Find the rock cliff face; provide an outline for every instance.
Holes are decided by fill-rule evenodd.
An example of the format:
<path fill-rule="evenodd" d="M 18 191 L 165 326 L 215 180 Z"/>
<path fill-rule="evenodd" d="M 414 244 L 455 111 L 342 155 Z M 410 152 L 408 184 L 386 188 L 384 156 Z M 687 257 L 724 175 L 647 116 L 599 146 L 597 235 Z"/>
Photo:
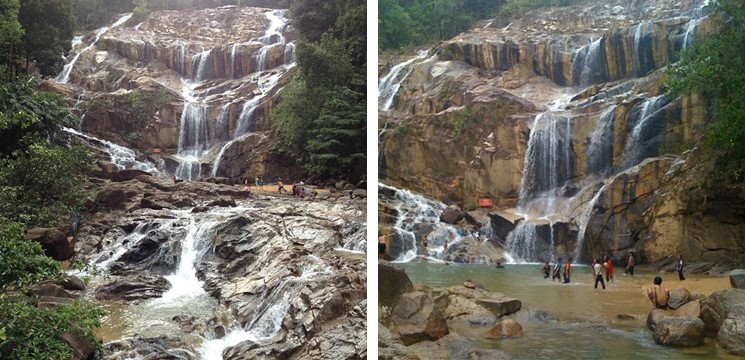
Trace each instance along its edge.
<path fill-rule="evenodd" d="M 116 23 L 75 39 L 72 53 L 68 57 L 68 64 L 56 80 L 64 85 L 55 85 L 76 101 L 75 108 L 83 118 L 81 129 L 88 134 L 144 152 L 157 148 L 166 160 L 177 164 L 168 171 L 183 179 L 193 179 L 199 176 L 226 176 L 230 177 L 266 175 L 267 165 L 273 161 L 268 154 L 272 125 L 272 110 L 276 103 L 276 93 L 292 77 L 294 64 L 294 47 L 292 33 L 285 15 L 287 11 L 248 7 L 225 6 L 211 9 L 155 12 L 139 23 L 126 16 Z M 228 158 L 220 158 L 227 152 Z"/>
<path fill-rule="evenodd" d="M 469 31 L 396 64 L 382 64 L 379 84 L 380 180 L 392 186 L 409 189 L 448 203 L 459 203 L 470 211 L 483 196 L 493 201 L 491 221 L 464 220 L 463 227 L 487 225 L 480 230 L 520 259 L 541 262 L 557 255 L 572 256 L 586 262 L 590 257 L 609 254 L 619 261 L 632 251 L 643 261 L 665 266 L 679 253 L 706 268 L 732 261 L 724 253 L 743 255 L 741 222 L 705 215 L 715 211 L 711 203 L 690 202 L 693 197 L 718 198 L 712 186 L 691 182 L 692 173 L 704 174 L 706 161 L 697 149 L 707 123 L 707 98 L 697 96 L 672 99 L 664 93 L 665 65 L 678 60 L 680 50 L 718 30 L 716 24 L 707 15 L 707 1 L 621 1 L 534 10 L 519 19 L 495 19 L 482 22 Z M 390 239 L 399 237 L 395 217 L 389 216 L 390 222 L 381 227 Z M 727 211 L 723 218 L 739 215 L 739 210 Z M 704 223 L 715 230 L 701 231 Z M 740 205 L 719 205 L 738 210 Z M 510 231 L 500 236 L 508 222 Z M 697 195 L 684 191 L 695 187 Z"/>

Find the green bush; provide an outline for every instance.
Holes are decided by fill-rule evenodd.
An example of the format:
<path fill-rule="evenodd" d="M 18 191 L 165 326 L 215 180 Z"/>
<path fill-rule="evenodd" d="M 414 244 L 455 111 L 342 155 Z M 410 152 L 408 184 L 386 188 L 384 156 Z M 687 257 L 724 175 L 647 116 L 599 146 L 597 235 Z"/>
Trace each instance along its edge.
<path fill-rule="evenodd" d="M 714 27 L 721 29 L 719 33 L 709 37 L 683 52 L 679 62 L 671 66 L 668 72 L 669 78 L 667 82 L 668 91 L 674 96 L 694 94 L 704 94 L 711 100 L 711 121 L 706 130 L 706 148 L 709 155 L 717 161 L 718 173 L 713 175 L 734 184 L 745 184 L 745 85 L 745 74 L 742 70 L 745 65 L 745 59 L 742 55 L 742 50 L 745 46 L 745 9 L 738 0 L 723 0 L 712 4 L 714 10 L 711 18 L 719 23 Z"/>
<path fill-rule="evenodd" d="M 17 295 L 0 294 L 0 309 L 3 309 L 3 315 L 0 319 L 0 327 L 5 329 L 5 340 L 0 343 L 0 358 L 11 360 L 49 360 L 70 359 L 73 351 L 61 337 L 65 332 L 72 331 L 78 332 L 95 343 L 100 350 L 100 344 L 93 332 L 94 328 L 100 327 L 100 317 L 106 314 L 103 310 L 89 303 L 79 300 L 71 304 L 64 304 L 49 308 L 38 309 L 28 297 Z"/>
<path fill-rule="evenodd" d="M 30 142 L 25 150 L 17 150 L 12 156 L 0 160 L 0 218 L 24 224 L 28 226 L 41 225 L 47 226 L 57 224 L 61 219 L 66 218 L 70 211 L 77 211 L 83 199 L 83 171 L 91 166 L 93 158 L 90 152 L 81 146 L 66 147 L 60 146 L 51 146 L 38 139 L 26 139 Z"/>
<path fill-rule="evenodd" d="M 20 224 L 11 222 L 0 226 L 0 290 L 11 289 L 18 289 L 39 281 L 52 278 L 60 278 L 62 274 L 59 263 L 44 255 L 44 252 L 39 243 L 24 240 L 24 227 Z"/>

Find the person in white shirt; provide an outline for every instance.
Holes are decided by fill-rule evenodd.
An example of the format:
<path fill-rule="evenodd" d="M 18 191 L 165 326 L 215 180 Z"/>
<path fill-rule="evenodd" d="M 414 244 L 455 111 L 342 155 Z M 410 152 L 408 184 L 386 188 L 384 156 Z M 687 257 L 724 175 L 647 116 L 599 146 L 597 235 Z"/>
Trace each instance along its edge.
<path fill-rule="evenodd" d="M 602 272 L 602 270 L 605 266 L 595 259 L 593 259 L 593 272 L 595 276 L 595 282 L 594 287 L 596 290 L 598 286 L 598 282 L 600 282 L 602 286 L 603 289 L 607 289 L 606 288 Z"/>

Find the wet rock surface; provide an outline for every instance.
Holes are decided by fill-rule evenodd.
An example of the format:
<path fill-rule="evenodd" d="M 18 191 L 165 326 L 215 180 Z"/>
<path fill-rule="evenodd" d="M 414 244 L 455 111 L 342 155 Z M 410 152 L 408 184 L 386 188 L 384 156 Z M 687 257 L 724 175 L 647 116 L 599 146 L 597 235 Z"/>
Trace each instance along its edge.
<path fill-rule="evenodd" d="M 364 358 L 366 353 L 366 268 L 364 254 L 349 251 L 366 248 L 365 200 L 347 198 L 336 201 L 317 201 L 252 195 L 233 186 L 207 182 L 180 182 L 149 176 L 139 176 L 134 179 L 111 183 L 101 194 L 123 194 L 118 196 L 99 195 L 98 202 L 108 211 L 97 213 L 82 225 L 75 238 L 76 260 L 93 261 L 107 276 L 106 281 L 96 282 L 92 291 L 97 299 L 116 302 L 124 306 L 148 306 L 170 291 L 192 291 L 183 287 L 203 287 L 205 293 L 218 300 L 227 315 L 212 319 L 180 312 L 163 320 L 177 332 L 188 334 L 182 344 L 159 338 L 154 340 L 141 335 L 130 341 L 121 341 L 106 345 L 105 357 L 115 359 L 151 351 L 167 358 L 189 359 L 200 358 L 200 339 L 225 336 L 238 327 L 251 332 L 256 339 L 225 347 L 226 358 L 350 358 Z M 173 288 L 174 274 L 180 272 L 184 261 L 192 261 L 193 283 Z M 141 207 L 143 198 L 158 199 L 162 207 Z M 184 259 L 190 248 L 196 250 L 194 258 Z M 203 212 L 193 212 L 192 207 L 205 207 Z"/>

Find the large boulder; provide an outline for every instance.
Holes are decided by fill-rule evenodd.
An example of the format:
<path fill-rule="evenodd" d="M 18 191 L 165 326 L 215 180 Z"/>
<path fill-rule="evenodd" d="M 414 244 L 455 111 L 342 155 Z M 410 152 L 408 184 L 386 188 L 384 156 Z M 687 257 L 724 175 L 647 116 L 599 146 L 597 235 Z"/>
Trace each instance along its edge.
<path fill-rule="evenodd" d="M 490 311 L 483 307 L 478 305 L 474 302 L 461 296 L 451 295 L 449 298 L 448 305 L 445 310 L 445 314 L 449 328 L 455 330 L 459 328 L 468 328 L 472 326 L 492 326 L 497 322 L 497 317 Z"/>
<path fill-rule="evenodd" d="M 399 267 L 394 266 L 384 263 L 378 263 L 378 287 L 379 305 L 382 307 L 392 308 L 396 303 L 401 294 L 412 291 L 414 287 L 404 270 Z"/>
<path fill-rule="evenodd" d="M 63 261 L 71 258 L 74 253 L 73 247 L 68 240 L 66 235 L 62 232 L 56 229 L 48 228 L 34 228 L 27 232 L 25 239 L 40 243 L 45 252 L 46 255 L 58 261 Z"/>
<path fill-rule="evenodd" d="M 434 341 L 448 334 L 449 332 L 443 312 L 437 307 L 433 299 L 428 293 L 421 291 L 415 291 L 401 295 L 392 313 L 391 320 L 391 330 L 399 335 L 400 341 L 406 346 L 423 341 Z"/>
<path fill-rule="evenodd" d="M 465 215 L 459 207 L 455 205 L 450 205 L 442 212 L 440 216 L 440 220 L 446 223 L 451 224 L 455 224 L 463 219 Z"/>
<path fill-rule="evenodd" d="M 730 283 L 733 288 L 741 289 L 745 289 L 745 270 L 741 269 L 731 270 L 729 277 Z"/>
<path fill-rule="evenodd" d="M 491 298 L 487 298 L 479 299 L 475 302 L 480 305 L 489 310 L 498 317 L 511 314 L 519 311 L 522 305 L 519 299 L 512 298 L 505 296 L 499 295 Z"/>
<path fill-rule="evenodd" d="M 701 318 L 701 308 L 700 301 L 695 300 L 691 301 L 680 307 L 673 312 L 673 316 L 677 316 L 692 317 Z"/>
<path fill-rule="evenodd" d="M 29 296 L 44 297 L 64 298 L 73 299 L 78 297 L 74 295 L 65 290 L 62 286 L 55 284 L 50 281 L 45 281 L 33 285 L 29 287 L 28 292 Z"/>
<path fill-rule="evenodd" d="M 123 278 L 113 281 L 98 288 L 95 293 L 95 297 L 100 300 L 120 300 L 129 301 L 146 299 L 160 297 L 170 286 L 169 282 L 164 278 L 159 276 L 139 275 L 141 276 Z"/>
<path fill-rule="evenodd" d="M 737 305 L 745 304 L 745 289 L 726 289 L 715 292 L 701 301 L 701 317 L 705 324 L 705 332 L 707 337 L 715 337 L 719 331 L 722 323 L 728 316 L 730 309 Z"/>
<path fill-rule="evenodd" d="M 84 360 L 93 358 L 93 354 L 96 349 L 96 345 L 94 341 L 78 330 L 69 330 L 61 335 L 61 337 L 69 346 L 72 350 L 72 360 Z"/>
<path fill-rule="evenodd" d="M 717 334 L 717 339 L 720 346 L 730 353 L 736 355 L 745 356 L 745 305 L 738 305 L 731 309 L 728 316 L 723 322 Z"/>
<path fill-rule="evenodd" d="M 523 333 L 522 326 L 516 321 L 511 319 L 507 319 L 498 323 L 491 329 L 486 332 L 486 337 L 491 338 L 495 338 L 499 339 L 504 338 L 511 338 L 522 337 Z"/>
<path fill-rule="evenodd" d="M 667 311 L 660 309 L 652 309 L 648 315 L 647 320 L 647 327 L 651 330 L 655 330 L 658 324 L 661 320 L 669 315 Z"/>
<path fill-rule="evenodd" d="M 690 301 L 691 294 L 687 289 L 683 288 L 677 288 L 670 293 L 670 297 L 668 303 L 669 308 L 674 310 L 677 309 L 685 304 Z"/>
<path fill-rule="evenodd" d="M 662 319 L 657 323 L 654 332 L 653 337 L 656 343 L 663 345 L 681 346 L 685 347 L 698 346 L 704 343 L 704 323 L 701 319 L 688 317 L 669 316 Z"/>

